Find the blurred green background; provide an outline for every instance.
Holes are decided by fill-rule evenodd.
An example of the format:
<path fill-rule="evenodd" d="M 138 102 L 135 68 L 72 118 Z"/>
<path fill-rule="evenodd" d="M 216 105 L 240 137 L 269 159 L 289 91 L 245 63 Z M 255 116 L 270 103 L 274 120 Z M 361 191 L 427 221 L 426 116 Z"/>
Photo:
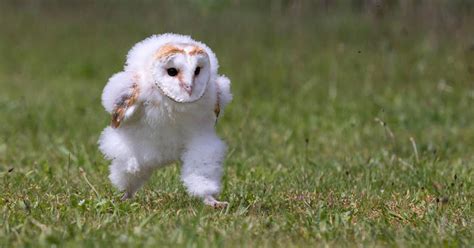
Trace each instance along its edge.
<path fill-rule="evenodd" d="M 1 0 L 0 5 L 0 207 L 0 246 L 105 246 L 295 246 L 336 245 L 361 246 L 473 246 L 474 109 L 474 1 L 466 0 L 333 0 L 287 0 L 265 1 L 236 0 L 124 1 L 25 1 Z M 179 166 L 159 170 L 133 201 L 122 203 L 107 179 L 107 163 L 97 149 L 97 137 L 110 120 L 100 104 L 101 92 L 109 77 L 122 69 L 127 51 L 137 42 L 151 35 L 167 32 L 188 34 L 210 46 L 218 56 L 221 73 L 231 78 L 234 97 L 217 128 L 229 146 L 222 198 L 232 203 L 227 210 L 213 211 L 187 196 L 179 180 Z"/>

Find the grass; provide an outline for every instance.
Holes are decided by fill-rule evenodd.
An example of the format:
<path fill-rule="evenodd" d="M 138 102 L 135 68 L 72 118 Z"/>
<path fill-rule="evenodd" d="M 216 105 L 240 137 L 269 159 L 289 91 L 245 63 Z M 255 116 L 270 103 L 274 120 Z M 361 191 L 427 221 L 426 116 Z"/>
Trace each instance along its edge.
<path fill-rule="evenodd" d="M 71 6 L 59 3 L 24 4 L 4 3 L 0 8 L 0 184 L 0 247 L 69 246 L 126 246 L 248 247 L 261 246 L 449 246 L 474 246 L 474 165 L 474 48 L 472 15 L 461 18 L 456 27 L 430 26 L 394 13 L 380 19 L 344 8 L 309 14 L 304 11 L 298 15 L 281 9 L 256 8 L 243 4 L 238 9 L 211 1 L 193 2 L 184 10 L 174 2 L 163 2 L 161 7 L 147 1 L 135 6 L 104 1 Z M 219 123 L 218 130 L 229 146 L 221 199 L 230 201 L 229 209 L 216 211 L 187 196 L 179 178 L 179 166 L 172 166 L 157 172 L 132 201 L 120 202 L 120 193 L 112 188 L 107 178 L 107 163 L 97 149 L 97 138 L 110 119 L 100 105 L 100 94 L 108 77 L 122 68 L 126 52 L 136 42 L 151 34 L 164 32 L 186 33 L 209 44 L 219 56 L 222 72 L 232 79 L 234 100 Z"/>

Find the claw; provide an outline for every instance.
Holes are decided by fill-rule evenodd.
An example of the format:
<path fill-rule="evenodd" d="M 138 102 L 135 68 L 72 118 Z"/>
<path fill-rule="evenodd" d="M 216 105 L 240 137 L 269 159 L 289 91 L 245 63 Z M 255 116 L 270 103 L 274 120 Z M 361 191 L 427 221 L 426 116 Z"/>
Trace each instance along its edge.
<path fill-rule="evenodd" d="M 124 192 L 123 196 L 121 197 L 121 201 L 125 201 L 131 198 L 132 196 L 133 195 L 128 192 Z"/>
<path fill-rule="evenodd" d="M 217 201 L 214 197 L 210 196 L 206 196 L 203 201 L 205 205 L 211 206 L 212 207 L 216 209 L 221 209 L 226 208 L 229 204 L 228 202 L 222 201 Z"/>

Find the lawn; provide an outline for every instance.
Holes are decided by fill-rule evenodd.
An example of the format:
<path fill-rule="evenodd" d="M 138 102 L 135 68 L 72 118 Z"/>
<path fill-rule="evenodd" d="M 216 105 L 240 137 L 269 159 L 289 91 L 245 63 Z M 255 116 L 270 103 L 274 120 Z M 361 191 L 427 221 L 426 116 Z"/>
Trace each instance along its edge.
<path fill-rule="evenodd" d="M 383 5 L 361 9 L 341 1 L 329 5 L 292 1 L 203 1 L 193 0 L 133 3 L 106 0 L 63 3 L 59 1 L 1 1 L 0 6 L 0 241 L 0 247 L 66 246 L 71 247 L 163 247 L 210 247 L 393 246 L 431 246 L 440 247 L 474 246 L 474 6 L 467 1 L 455 1 L 454 7 L 443 1 L 433 1 L 432 12 L 426 11 L 430 3 L 411 9 Z M 215 210 L 188 196 L 180 181 L 178 164 L 159 170 L 133 200 L 123 202 L 108 180 L 108 163 L 97 149 L 97 138 L 110 119 L 100 103 L 100 95 L 108 77 L 122 69 L 126 54 L 133 44 L 150 35 L 164 32 L 189 34 L 213 48 L 220 61 L 220 71 L 231 79 L 234 99 L 217 125 L 219 135 L 229 144 L 221 199 L 231 203 L 227 209 Z"/>

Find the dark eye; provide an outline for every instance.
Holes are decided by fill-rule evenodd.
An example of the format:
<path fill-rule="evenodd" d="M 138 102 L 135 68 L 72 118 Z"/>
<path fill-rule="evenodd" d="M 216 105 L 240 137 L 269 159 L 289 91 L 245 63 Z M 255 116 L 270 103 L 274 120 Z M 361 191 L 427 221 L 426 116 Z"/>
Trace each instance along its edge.
<path fill-rule="evenodd" d="M 178 74 L 178 70 L 175 68 L 168 68 L 167 71 L 168 75 L 173 77 L 177 75 Z"/>
<path fill-rule="evenodd" d="M 198 66 L 195 70 L 194 74 L 195 76 L 199 75 L 200 71 L 201 68 L 199 67 Z"/>

